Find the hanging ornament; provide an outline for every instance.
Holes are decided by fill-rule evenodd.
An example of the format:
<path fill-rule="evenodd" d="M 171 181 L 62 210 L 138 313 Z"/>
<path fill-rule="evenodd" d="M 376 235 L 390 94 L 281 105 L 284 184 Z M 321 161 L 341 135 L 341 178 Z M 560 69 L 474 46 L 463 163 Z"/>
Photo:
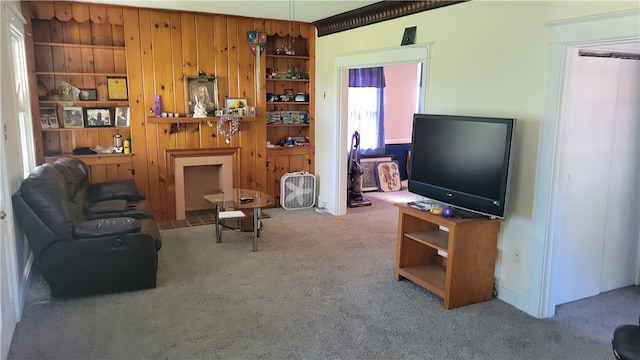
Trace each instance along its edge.
<path fill-rule="evenodd" d="M 226 138 L 226 143 L 229 144 L 230 142 L 230 137 L 238 133 L 240 128 L 240 122 L 238 118 L 230 114 L 225 114 L 220 117 L 217 123 L 217 129 L 220 134 Z"/>

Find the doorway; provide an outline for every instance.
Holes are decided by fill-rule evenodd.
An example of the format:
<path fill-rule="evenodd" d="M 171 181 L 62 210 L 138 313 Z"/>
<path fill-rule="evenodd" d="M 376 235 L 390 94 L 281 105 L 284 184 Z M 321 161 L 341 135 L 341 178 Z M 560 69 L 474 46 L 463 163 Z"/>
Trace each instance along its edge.
<path fill-rule="evenodd" d="M 563 20 L 549 24 L 552 28 L 546 105 L 540 145 L 536 183 L 536 193 L 534 201 L 534 238 L 535 246 L 532 260 L 531 283 L 532 284 L 528 312 L 538 317 L 550 317 L 555 314 L 556 300 L 556 276 L 558 272 L 558 260 L 554 253 L 562 240 L 555 231 L 558 223 L 564 221 L 555 210 L 558 206 L 559 185 L 561 170 L 559 158 L 562 144 L 561 130 L 563 126 L 563 111 L 568 72 L 567 49 L 576 47 L 583 48 L 635 43 L 640 42 L 640 30 L 638 26 L 640 19 L 636 11 L 626 11 L 613 14 L 598 15 L 586 18 Z M 638 253 L 636 249 L 635 282 L 638 283 Z M 633 201 L 640 201 L 637 197 Z"/>
<path fill-rule="evenodd" d="M 348 101 L 346 92 L 348 81 L 348 69 L 403 64 L 421 64 L 422 77 L 420 86 L 421 92 L 418 96 L 419 102 L 419 111 L 426 111 L 427 88 L 426 83 L 428 76 L 428 45 L 411 45 L 341 56 L 336 58 L 334 67 L 337 80 L 336 84 L 340 84 L 337 94 L 338 98 L 337 131 L 335 139 L 339 139 L 337 152 L 334 153 L 335 177 L 332 187 L 340 190 L 333 193 L 335 197 L 332 201 L 335 207 L 331 213 L 335 215 L 345 215 L 347 207 L 347 165 L 348 141 Z"/>
<path fill-rule="evenodd" d="M 566 60 L 568 64 L 564 99 L 561 112 L 562 120 L 559 134 L 557 192 L 554 211 L 557 220 L 552 230 L 555 238 L 553 255 L 555 304 L 558 305 L 596 295 L 611 290 L 635 284 L 637 280 L 639 229 L 636 221 L 640 216 L 639 206 L 640 160 L 639 129 L 640 61 L 629 57 L 640 56 L 640 42 L 592 47 L 574 47 L 567 49 Z"/>

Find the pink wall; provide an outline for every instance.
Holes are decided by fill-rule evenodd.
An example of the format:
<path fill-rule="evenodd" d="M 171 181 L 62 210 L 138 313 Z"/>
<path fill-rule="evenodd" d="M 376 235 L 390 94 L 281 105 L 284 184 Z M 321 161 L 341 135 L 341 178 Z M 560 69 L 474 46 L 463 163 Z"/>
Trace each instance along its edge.
<path fill-rule="evenodd" d="M 413 115 L 416 111 L 417 95 L 417 85 L 418 81 L 417 77 L 419 64 L 404 64 L 400 65 L 388 65 L 384 66 L 385 78 L 386 85 L 384 94 L 385 124 L 385 143 L 409 143 L 411 138 Z"/>

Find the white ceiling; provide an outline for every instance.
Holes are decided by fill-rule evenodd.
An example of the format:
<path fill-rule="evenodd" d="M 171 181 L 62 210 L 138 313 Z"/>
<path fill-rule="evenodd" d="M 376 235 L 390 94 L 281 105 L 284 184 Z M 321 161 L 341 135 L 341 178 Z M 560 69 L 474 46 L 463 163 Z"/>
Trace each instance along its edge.
<path fill-rule="evenodd" d="M 237 0 L 233 1 L 225 0 L 206 0 L 184 1 L 152 0 L 85 0 L 86 2 L 103 3 L 149 8 L 189 11 L 234 15 L 259 18 L 300 21 L 311 23 L 335 15 L 372 4 L 381 1 L 353 0 L 338 1 L 334 0 Z"/>

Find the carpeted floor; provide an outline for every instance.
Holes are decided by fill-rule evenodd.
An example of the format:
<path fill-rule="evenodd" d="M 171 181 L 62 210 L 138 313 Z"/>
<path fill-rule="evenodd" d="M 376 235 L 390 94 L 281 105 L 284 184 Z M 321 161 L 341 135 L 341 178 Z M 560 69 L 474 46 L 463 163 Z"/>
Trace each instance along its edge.
<path fill-rule="evenodd" d="M 212 225 L 162 230 L 163 246 L 159 254 L 158 285 L 157 289 L 77 298 L 50 298 L 46 282 L 35 272 L 22 320 L 17 326 L 8 359 L 461 359 L 611 359 L 610 338 L 614 327 L 621 323 L 637 321 L 640 287 L 630 287 L 559 307 L 555 318 L 536 319 L 497 299 L 452 310 L 444 310 L 440 298 L 408 281 L 394 281 L 397 210 L 386 201 L 372 197 L 372 207 L 348 209 L 348 216 L 337 217 L 311 209 L 290 211 L 269 208 L 270 219 L 265 219 L 258 252 L 251 252 L 251 234 L 225 231 L 222 244 L 214 244 Z"/>

